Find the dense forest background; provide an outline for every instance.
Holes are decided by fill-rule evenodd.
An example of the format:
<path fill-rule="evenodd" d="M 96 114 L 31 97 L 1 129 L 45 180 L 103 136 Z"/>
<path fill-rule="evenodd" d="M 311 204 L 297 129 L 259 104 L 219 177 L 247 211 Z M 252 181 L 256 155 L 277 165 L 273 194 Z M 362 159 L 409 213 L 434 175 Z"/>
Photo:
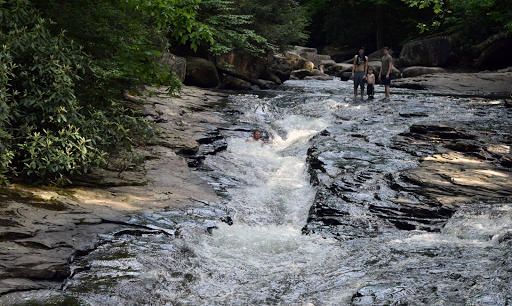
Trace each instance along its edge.
<path fill-rule="evenodd" d="M 512 32 L 512 2 L 505 0 L 424 0 L 420 1 L 406 0 L 301 0 L 302 5 L 307 7 L 308 15 L 311 21 L 307 28 L 310 34 L 308 45 L 316 47 L 334 46 L 338 47 L 360 45 L 367 46 L 370 51 L 374 51 L 386 45 L 399 52 L 402 45 L 409 40 L 443 33 L 456 33 L 464 37 L 468 45 L 480 43 L 495 34 L 503 32 L 508 33 Z"/>
<path fill-rule="evenodd" d="M 155 133 L 154 128 L 141 117 L 134 102 L 126 98 L 126 90 L 134 91 L 148 84 L 167 86 L 170 93 L 180 87 L 180 80 L 157 60 L 164 52 L 205 57 L 220 55 L 234 51 L 262 56 L 270 52 L 281 52 L 295 45 L 306 45 L 325 50 L 355 48 L 365 45 L 370 53 L 386 44 L 398 51 L 407 40 L 443 33 L 460 36 L 467 50 L 494 35 L 509 35 L 512 31 L 512 1 L 506 0 L 359 0 L 241 0 L 233 1 L 211 0 L 81 0 L 62 1 L 51 0 L 0 0 L 0 184 L 16 178 L 38 183 L 65 184 L 75 175 L 86 173 L 92 167 L 105 165 L 107 156 L 116 148 L 123 148 L 127 159 L 137 160 L 130 151 Z"/>

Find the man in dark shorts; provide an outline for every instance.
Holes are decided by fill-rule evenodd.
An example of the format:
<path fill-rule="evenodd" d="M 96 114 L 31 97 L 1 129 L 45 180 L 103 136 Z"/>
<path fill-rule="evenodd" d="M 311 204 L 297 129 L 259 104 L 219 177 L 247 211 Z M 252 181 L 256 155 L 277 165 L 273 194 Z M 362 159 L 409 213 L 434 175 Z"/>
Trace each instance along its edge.
<path fill-rule="evenodd" d="M 389 50 L 388 46 L 383 48 L 384 55 L 381 59 L 381 63 L 382 63 L 379 75 L 379 80 L 382 80 L 382 83 L 385 87 L 385 99 L 389 99 L 390 97 L 390 88 L 391 78 L 390 74 L 392 69 L 393 61 L 392 57 L 389 54 Z"/>
<path fill-rule="evenodd" d="M 359 86 L 361 89 L 361 98 L 365 97 L 364 96 L 364 84 L 366 79 L 366 75 L 368 66 L 368 58 L 364 54 L 365 50 L 363 46 L 359 50 L 359 54 L 354 57 L 352 73 L 352 77 L 354 81 L 354 98 L 358 97 L 357 96 L 357 90 Z"/>

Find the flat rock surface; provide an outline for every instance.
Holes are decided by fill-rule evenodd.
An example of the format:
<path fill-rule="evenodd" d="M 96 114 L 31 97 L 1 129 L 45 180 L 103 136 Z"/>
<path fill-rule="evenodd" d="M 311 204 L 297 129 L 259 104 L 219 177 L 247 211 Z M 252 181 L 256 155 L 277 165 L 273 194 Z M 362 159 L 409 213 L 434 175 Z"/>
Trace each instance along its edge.
<path fill-rule="evenodd" d="M 224 99 L 227 94 L 193 87 L 183 87 L 181 91 L 171 98 L 164 90 L 152 89 L 152 96 L 143 98 L 145 104 L 141 110 L 146 117 L 157 124 L 160 133 L 143 148 L 138 148 L 137 153 L 145 159 L 144 163 L 138 167 L 128 164 L 121 172 L 115 164 L 120 158 L 113 156 L 112 161 L 104 169 L 96 169 L 89 175 L 74 179 L 75 185 L 66 188 L 38 187 L 16 185 L 0 188 L 0 296 L 10 292 L 58 288 L 62 285 L 62 281 L 71 275 L 70 264 L 76 256 L 85 255 L 102 243 L 101 235 L 113 232 L 122 228 L 147 229 L 145 225 L 131 221 L 131 216 L 147 211 L 167 210 L 176 207 L 192 207 L 218 201 L 215 191 L 194 172 L 190 170 L 187 155 L 193 155 L 198 151 L 200 143 L 216 143 L 218 132 L 211 124 L 220 122 L 221 118 L 213 112 L 211 104 Z M 212 150 L 221 150 L 223 145 L 217 145 Z M 136 96 L 129 99 L 142 99 Z"/>
<path fill-rule="evenodd" d="M 420 159 L 419 167 L 404 172 L 401 176 L 404 180 L 420 187 L 417 193 L 424 195 L 445 207 L 452 209 L 458 203 L 478 201 L 491 201 L 512 196 L 512 174 L 510 166 L 505 162 L 510 156 L 510 146 L 506 144 L 508 139 L 506 134 L 470 130 L 466 130 L 461 123 L 456 129 L 456 124 L 433 122 L 427 124 L 419 123 L 412 125 L 409 132 L 398 135 L 395 139 L 395 148 L 412 151 L 421 156 L 426 155 Z"/>
<path fill-rule="evenodd" d="M 487 95 L 492 94 L 505 94 L 507 95 L 512 93 L 512 72 L 482 72 L 478 73 L 454 73 L 432 74 L 428 74 L 416 77 L 397 79 L 392 81 L 392 87 L 418 89 L 426 89 L 445 92 L 467 94 Z"/>

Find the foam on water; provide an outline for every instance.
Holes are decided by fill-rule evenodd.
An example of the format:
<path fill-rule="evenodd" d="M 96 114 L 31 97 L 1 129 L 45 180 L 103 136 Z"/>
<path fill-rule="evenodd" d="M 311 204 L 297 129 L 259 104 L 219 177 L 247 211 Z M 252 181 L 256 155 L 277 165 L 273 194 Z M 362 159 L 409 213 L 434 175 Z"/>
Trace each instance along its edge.
<path fill-rule="evenodd" d="M 306 157 L 310 139 L 327 127 L 334 140 L 322 158 L 324 162 L 334 164 L 343 158 L 345 164 L 331 171 L 350 169 L 393 175 L 416 166 L 418 161 L 408 153 L 387 147 L 393 136 L 425 118 L 404 118 L 398 115 L 400 107 L 409 102 L 429 113 L 429 120 L 447 120 L 472 121 L 474 114 L 457 98 L 422 95 L 405 90 L 396 90 L 398 102 L 360 102 L 345 98 L 352 95 L 352 84 L 348 82 L 288 81 L 286 89 L 273 98 L 250 95 L 239 95 L 231 98 L 235 108 L 243 113 L 237 120 L 244 124 L 262 128 L 270 138 L 264 146 L 246 143 L 243 138 L 233 137 L 227 140 L 228 150 L 206 158 L 204 164 L 214 179 L 212 184 L 227 193 L 226 206 L 232 213 L 234 225 L 208 220 L 211 234 L 205 234 L 203 221 L 188 221 L 179 224 L 175 237 L 136 237 L 118 248 L 127 248 L 134 256 L 111 265 L 103 259 L 91 260 L 92 268 L 87 275 L 96 275 L 95 283 L 111 274 L 117 277 L 124 268 L 132 278 L 118 280 L 115 286 L 86 295 L 86 300 L 96 305 L 179 305 L 476 305 L 504 305 L 510 301 L 508 268 L 511 264 L 510 253 L 504 246 L 512 229 L 512 209 L 510 203 L 485 203 L 462 206 L 439 233 L 416 231 L 383 230 L 374 236 L 354 235 L 352 239 L 341 241 L 314 234 L 303 235 L 302 230 L 316 195 L 306 168 Z M 371 184 L 379 184 L 378 178 L 367 175 L 368 190 L 351 196 L 355 201 L 338 204 L 357 222 L 346 230 L 357 231 L 366 224 L 384 228 L 390 225 L 381 220 L 365 221 L 367 209 L 362 203 L 376 201 Z M 379 185 L 381 198 L 394 193 L 387 184 Z"/>

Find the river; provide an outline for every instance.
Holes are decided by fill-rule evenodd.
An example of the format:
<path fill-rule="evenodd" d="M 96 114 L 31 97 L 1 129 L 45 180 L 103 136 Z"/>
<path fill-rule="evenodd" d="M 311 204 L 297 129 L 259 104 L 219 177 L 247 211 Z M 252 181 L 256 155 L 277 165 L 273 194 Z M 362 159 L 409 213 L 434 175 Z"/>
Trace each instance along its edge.
<path fill-rule="evenodd" d="M 155 225 L 169 230 L 170 234 L 104 236 L 108 242 L 74 264 L 75 273 L 66 283 L 64 292 L 80 304 L 95 305 L 411 305 L 512 305 L 512 263 L 510 248 L 512 225 L 512 201 L 504 199 L 459 205 L 454 214 L 435 232 L 422 229 L 400 230 L 388 221 L 372 214 L 369 208 L 375 200 L 385 202 L 395 194 L 383 178 L 419 166 L 419 157 L 392 147 L 393 138 L 416 122 L 441 120 L 473 123 L 485 127 L 486 122 L 503 131 L 510 127 L 502 108 L 492 106 L 501 102 L 490 99 L 444 95 L 393 88 L 391 102 L 380 101 L 381 92 L 370 102 L 352 98 L 352 82 L 328 81 L 289 81 L 279 90 L 263 93 L 234 95 L 217 107 L 217 111 L 225 114 L 226 122 L 222 129 L 228 145 L 227 150 L 208 156 L 197 170 L 217 191 L 222 201 L 218 203 L 207 203 L 201 208 L 154 212 L 133 218 L 133 222 Z M 319 226 L 308 224 L 310 209 L 318 195 L 319 187 L 312 184 L 307 162 L 308 152 L 316 136 L 327 131 L 332 136 L 329 141 L 315 143 L 324 150 L 323 160 L 345 183 L 350 182 L 357 189 L 347 194 L 343 205 L 343 225 Z M 244 141 L 253 127 L 263 130 L 266 145 L 249 144 Z"/>

